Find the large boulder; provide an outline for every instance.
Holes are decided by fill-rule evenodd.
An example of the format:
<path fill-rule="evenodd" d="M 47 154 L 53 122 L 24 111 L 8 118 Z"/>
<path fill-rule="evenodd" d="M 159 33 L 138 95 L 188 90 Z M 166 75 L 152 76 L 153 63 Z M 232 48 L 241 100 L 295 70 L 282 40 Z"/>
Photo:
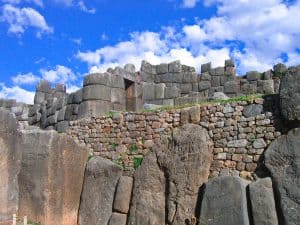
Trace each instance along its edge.
<path fill-rule="evenodd" d="M 21 151 L 20 144 L 20 134 L 18 131 L 18 123 L 14 115 L 10 113 L 6 110 L 0 107 L 0 178 L 0 221 L 6 220 L 11 218 L 12 214 L 16 214 L 18 210 L 19 192 L 17 176 L 19 172 L 20 168 Z"/>
<path fill-rule="evenodd" d="M 223 176 L 211 179 L 205 185 L 205 190 L 201 206 L 201 211 L 199 221 L 199 225 L 240 225 L 249 225 L 249 221 L 247 207 L 246 188 L 247 184 L 246 181 L 238 177 Z"/>
<path fill-rule="evenodd" d="M 130 210 L 129 212 L 127 224 L 130 225 L 160 225 L 165 224 L 165 199 L 166 189 L 165 191 L 166 184 L 165 177 L 163 171 L 161 171 L 157 162 L 157 158 L 155 152 L 150 152 L 144 159 L 141 166 L 136 170 L 134 177 L 134 184 L 132 197 Z"/>
<path fill-rule="evenodd" d="M 278 221 L 276 211 L 274 196 L 274 194 L 272 186 L 272 180 L 269 178 L 264 178 L 250 184 L 249 185 L 249 189 L 250 195 L 251 205 L 253 220 L 254 225 L 278 225 Z"/>
<path fill-rule="evenodd" d="M 72 225 L 77 224 L 77 217 L 83 181 L 85 166 L 88 155 L 88 150 L 79 146 L 69 137 L 65 135 L 60 135 L 53 131 L 44 131 L 37 129 L 26 130 L 22 131 L 22 158 L 21 169 L 18 177 L 19 187 L 19 216 L 26 216 L 33 221 L 38 221 L 45 225 L 55 225 L 59 224 L 68 225 Z"/>
<path fill-rule="evenodd" d="M 279 92 L 280 96 L 280 102 L 281 112 L 285 119 L 288 120 L 300 120 L 300 67 L 296 67 L 288 70 L 287 74 L 283 77 L 281 83 Z"/>
<path fill-rule="evenodd" d="M 299 224 L 300 218 L 300 185 L 299 181 L 300 173 L 300 127 L 292 130 L 286 135 L 281 136 L 272 142 L 266 151 L 265 156 L 265 164 L 270 171 L 273 178 L 274 186 L 278 194 L 279 204 L 280 204 L 283 216 L 281 224 L 290 225 L 294 225 Z"/>
<path fill-rule="evenodd" d="M 80 206 L 79 213 L 79 225 L 107 225 L 112 214 L 114 196 L 116 189 L 118 181 L 122 174 L 122 169 L 118 166 L 109 160 L 96 156 L 91 159 L 88 163 L 86 168 Z"/>
<path fill-rule="evenodd" d="M 166 192 L 167 213 L 166 217 L 169 224 L 183 224 L 194 215 L 200 186 L 208 180 L 210 167 L 212 159 L 212 145 L 207 131 L 198 125 L 192 124 L 187 124 L 179 129 L 174 131 L 172 137 L 158 146 L 157 152 L 159 165 L 162 167 L 167 179 Z"/>

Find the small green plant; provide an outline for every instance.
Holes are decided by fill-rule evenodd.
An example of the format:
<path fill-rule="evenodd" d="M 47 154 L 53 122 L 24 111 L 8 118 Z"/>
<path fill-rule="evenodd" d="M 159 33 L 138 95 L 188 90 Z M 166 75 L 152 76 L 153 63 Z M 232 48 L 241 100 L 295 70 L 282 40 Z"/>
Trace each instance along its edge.
<path fill-rule="evenodd" d="M 106 115 L 106 117 L 110 118 L 114 118 L 112 117 L 117 114 L 117 112 L 111 111 L 109 111 Z"/>
<path fill-rule="evenodd" d="M 138 148 L 136 144 L 134 143 L 131 144 L 129 149 L 131 153 L 134 153 L 138 151 Z"/>
<path fill-rule="evenodd" d="M 88 161 L 90 161 L 93 157 L 93 153 L 91 151 L 88 156 Z"/>
<path fill-rule="evenodd" d="M 137 156 L 133 158 L 134 168 L 135 169 L 137 169 L 141 164 L 143 159 L 144 158 L 140 157 Z"/>
<path fill-rule="evenodd" d="M 41 225 L 41 223 L 39 222 L 34 222 L 29 220 L 28 223 L 28 225 Z"/>
<path fill-rule="evenodd" d="M 117 143 L 113 143 L 111 144 L 112 150 L 117 150 L 115 149 L 119 146 L 118 145 Z"/>

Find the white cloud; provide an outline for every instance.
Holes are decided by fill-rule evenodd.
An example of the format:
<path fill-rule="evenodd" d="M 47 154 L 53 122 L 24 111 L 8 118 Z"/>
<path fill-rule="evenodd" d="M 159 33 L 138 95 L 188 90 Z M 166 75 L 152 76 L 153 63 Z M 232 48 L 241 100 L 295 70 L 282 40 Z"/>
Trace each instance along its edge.
<path fill-rule="evenodd" d="M 33 92 L 23 89 L 18 86 L 10 87 L 8 87 L 2 84 L 0 84 L 0 98 L 11 99 L 15 99 L 19 102 L 23 102 L 29 104 L 33 104 L 35 92 Z"/>
<path fill-rule="evenodd" d="M 9 4 L 5 4 L 2 10 L 2 14 L 0 18 L 0 22 L 6 22 L 9 26 L 8 32 L 13 33 L 18 35 L 23 34 L 28 27 L 32 27 L 37 29 L 37 36 L 39 37 L 44 33 L 51 33 L 53 32 L 53 28 L 49 27 L 44 17 L 37 11 L 35 9 L 26 7 L 22 8 L 17 7 Z"/>
<path fill-rule="evenodd" d="M 19 74 L 13 77 L 12 76 L 12 80 L 14 84 L 19 85 L 25 84 L 34 85 L 39 82 L 40 78 L 32 73 L 29 73 L 25 74 Z"/>
<path fill-rule="evenodd" d="M 187 8 L 194 8 L 199 0 L 183 0 L 182 5 L 182 7 Z"/>
<path fill-rule="evenodd" d="M 49 81 L 50 82 L 55 83 L 59 82 L 60 83 L 67 83 L 72 82 L 77 79 L 75 75 L 70 68 L 60 65 L 58 65 L 54 68 L 56 69 L 45 70 L 47 69 L 41 69 L 40 71 L 43 79 L 45 79 Z"/>
<path fill-rule="evenodd" d="M 79 2 L 78 0 L 78 6 L 81 11 L 91 14 L 95 14 L 96 13 L 96 9 L 94 8 L 89 8 L 85 5 L 84 1 L 80 0 Z"/>

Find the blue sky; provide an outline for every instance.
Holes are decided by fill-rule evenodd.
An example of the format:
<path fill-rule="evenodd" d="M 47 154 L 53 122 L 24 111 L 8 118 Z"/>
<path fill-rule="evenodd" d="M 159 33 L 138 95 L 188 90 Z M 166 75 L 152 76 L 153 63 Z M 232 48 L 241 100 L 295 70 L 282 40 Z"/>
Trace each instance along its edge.
<path fill-rule="evenodd" d="M 81 86 L 83 75 L 92 72 L 104 72 L 108 67 L 122 66 L 127 63 L 134 63 L 139 70 L 140 62 L 144 59 L 154 64 L 180 59 L 182 63 L 193 66 L 200 72 L 200 64 L 211 61 L 214 66 L 222 66 L 225 59 L 234 58 L 240 75 L 247 71 L 252 70 L 264 71 L 271 68 L 275 63 L 283 62 L 289 65 L 300 64 L 300 0 L 289 1 L 271 0 L 158 0 L 30 0 L 0 0 L 0 98 L 14 98 L 22 102 L 32 103 L 36 84 L 41 79 L 47 79 L 53 83 L 62 82 L 66 84 L 68 92 L 72 92 Z"/>

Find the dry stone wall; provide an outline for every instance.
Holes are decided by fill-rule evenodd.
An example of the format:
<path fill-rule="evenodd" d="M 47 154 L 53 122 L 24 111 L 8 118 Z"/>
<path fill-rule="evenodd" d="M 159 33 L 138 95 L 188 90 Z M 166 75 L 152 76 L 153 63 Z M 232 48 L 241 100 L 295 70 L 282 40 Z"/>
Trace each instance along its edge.
<path fill-rule="evenodd" d="M 213 177 L 221 175 L 237 175 L 251 179 L 253 172 L 258 171 L 264 172 L 261 163 L 263 160 L 263 153 L 269 144 L 282 133 L 282 122 L 280 118 L 280 113 L 278 109 L 278 100 L 276 96 L 270 96 L 263 99 L 259 98 L 254 100 L 199 106 L 181 109 L 173 109 L 164 111 L 152 112 L 128 113 L 115 113 L 110 116 L 72 121 L 67 132 L 71 137 L 81 144 L 88 147 L 93 154 L 114 161 L 123 167 L 130 175 L 140 160 L 152 149 L 155 144 L 159 143 L 164 135 L 168 136 L 178 127 L 188 123 L 196 124 L 206 129 L 214 142 L 213 155 L 213 160 L 210 170 L 210 176 Z"/>
<path fill-rule="evenodd" d="M 118 67 L 114 69 L 109 68 L 106 73 L 96 73 L 88 75 L 84 78 L 83 88 L 73 93 L 67 95 L 65 85 L 57 84 L 53 89 L 48 81 L 42 80 L 37 87 L 33 106 L 28 106 L 15 103 L 5 100 L 0 100 L 0 106 L 7 107 L 16 114 L 20 121 L 28 121 L 30 125 L 37 125 L 44 129 L 55 129 L 60 132 L 65 132 L 69 125 L 69 121 L 74 121 L 78 119 L 103 116 L 111 111 L 138 111 L 144 108 L 152 108 L 161 105 L 182 105 L 192 103 L 198 103 L 208 99 L 223 98 L 257 93 L 266 94 L 278 93 L 281 77 L 294 70 L 298 71 L 296 67 L 287 68 L 282 64 L 275 65 L 273 69 L 262 73 L 255 71 L 251 71 L 242 76 L 236 76 L 236 70 L 233 60 L 226 60 L 224 67 L 211 68 L 211 63 L 201 65 L 201 73 L 196 73 L 195 68 L 183 65 L 179 61 L 175 61 L 168 64 L 153 65 L 145 61 L 142 62 L 140 71 L 136 72 L 134 65 L 130 64 L 125 65 L 124 68 Z"/>

